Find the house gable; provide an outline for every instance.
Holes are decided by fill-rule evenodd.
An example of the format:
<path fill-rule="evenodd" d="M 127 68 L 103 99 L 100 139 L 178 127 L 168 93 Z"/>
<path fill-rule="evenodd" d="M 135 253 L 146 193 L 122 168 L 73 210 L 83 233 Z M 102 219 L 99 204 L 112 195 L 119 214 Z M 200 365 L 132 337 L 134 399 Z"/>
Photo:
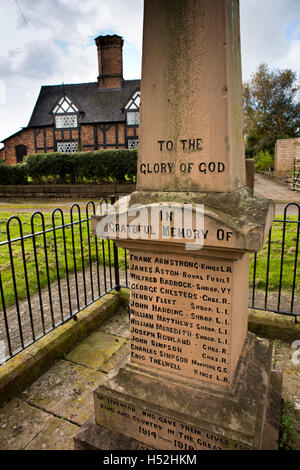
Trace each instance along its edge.
<path fill-rule="evenodd" d="M 28 148 L 28 153 L 43 153 L 57 151 L 69 152 L 79 149 L 86 151 L 110 148 L 130 148 L 138 146 L 140 80 L 123 80 L 121 64 L 119 54 L 122 49 L 122 41 L 116 36 L 97 37 L 97 43 L 99 58 L 105 53 L 105 70 L 103 61 L 98 82 L 47 86 L 42 86 L 27 128 L 18 132 L 18 144 L 22 144 L 22 138 L 30 136 L 30 144 Z M 5 147 L 9 149 L 9 163 L 16 163 L 16 154 L 12 137 L 5 139 Z M 114 80 L 110 80 L 109 67 L 117 67 L 120 80 L 117 87 Z M 112 64 L 109 63 L 111 53 Z M 112 40 L 114 47 L 110 47 Z"/>

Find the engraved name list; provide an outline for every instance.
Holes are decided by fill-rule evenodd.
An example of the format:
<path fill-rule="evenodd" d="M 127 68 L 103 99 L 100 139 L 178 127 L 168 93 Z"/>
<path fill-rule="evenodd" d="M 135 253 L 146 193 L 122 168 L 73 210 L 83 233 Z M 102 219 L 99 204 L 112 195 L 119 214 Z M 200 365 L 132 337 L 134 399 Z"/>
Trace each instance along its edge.
<path fill-rule="evenodd" d="M 131 361 L 154 367 L 186 377 L 191 377 L 221 385 L 228 385 L 230 377 L 230 349 L 232 281 L 232 262 L 193 257 L 184 255 L 153 253 L 149 255 L 142 252 L 135 252 L 130 255 L 131 269 L 131 319 L 130 323 L 131 335 Z"/>

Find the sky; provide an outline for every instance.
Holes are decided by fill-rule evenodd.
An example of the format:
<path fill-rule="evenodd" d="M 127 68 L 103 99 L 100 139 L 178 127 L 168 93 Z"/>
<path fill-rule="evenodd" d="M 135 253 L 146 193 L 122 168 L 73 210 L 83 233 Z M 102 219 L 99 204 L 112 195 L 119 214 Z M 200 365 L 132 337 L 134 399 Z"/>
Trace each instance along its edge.
<path fill-rule="evenodd" d="M 73 83 L 96 82 L 98 74 L 97 52 L 94 40 L 98 35 L 117 34 L 124 38 L 124 79 L 141 78 L 142 23 L 143 19 L 143 0 L 0 0 L 0 140 L 27 126 L 41 86 L 64 83 Z M 243 79 L 248 80 L 260 63 L 266 63 L 272 68 L 289 68 L 300 74 L 300 0 L 240 0 L 241 18 L 241 36 Z"/>

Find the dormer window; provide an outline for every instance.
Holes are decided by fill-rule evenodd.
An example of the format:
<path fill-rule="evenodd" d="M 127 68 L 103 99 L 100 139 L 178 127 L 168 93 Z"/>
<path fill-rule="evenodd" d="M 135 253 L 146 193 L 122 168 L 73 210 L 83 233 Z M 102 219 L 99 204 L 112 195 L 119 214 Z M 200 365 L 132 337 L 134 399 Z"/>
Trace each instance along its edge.
<path fill-rule="evenodd" d="M 136 91 L 129 101 L 128 102 L 125 107 L 127 125 L 130 126 L 139 126 L 139 120 L 140 100 L 140 91 Z"/>
<path fill-rule="evenodd" d="M 128 111 L 127 114 L 127 125 L 139 126 L 139 111 Z"/>
<path fill-rule="evenodd" d="M 55 127 L 58 129 L 69 129 L 78 127 L 78 116 L 79 110 L 71 101 L 67 96 L 63 96 L 53 110 L 53 114 L 55 115 Z"/>

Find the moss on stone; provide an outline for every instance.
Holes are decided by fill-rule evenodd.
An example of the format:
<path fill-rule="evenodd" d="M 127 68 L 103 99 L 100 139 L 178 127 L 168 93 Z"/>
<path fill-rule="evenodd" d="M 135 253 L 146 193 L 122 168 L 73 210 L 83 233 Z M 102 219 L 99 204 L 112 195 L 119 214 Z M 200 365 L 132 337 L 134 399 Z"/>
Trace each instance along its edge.
<path fill-rule="evenodd" d="M 72 348 L 100 326 L 113 314 L 124 299 L 128 298 L 128 292 L 123 288 L 121 292 L 113 291 L 100 299 L 90 306 L 78 313 L 76 322 L 72 319 L 66 323 L 58 327 L 20 353 L 16 356 L 0 366 L 0 406 L 7 401 L 11 399 L 30 385 L 43 373 L 47 370 L 59 359 L 63 358 Z"/>
<path fill-rule="evenodd" d="M 300 324 L 295 322 L 293 317 L 277 314 L 272 314 L 271 312 L 261 311 L 257 311 L 253 310 L 255 311 L 250 311 L 249 316 L 248 327 L 250 331 L 254 333 L 258 336 L 271 339 L 278 339 L 285 342 L 291 342 L 300 339 Z"/>

